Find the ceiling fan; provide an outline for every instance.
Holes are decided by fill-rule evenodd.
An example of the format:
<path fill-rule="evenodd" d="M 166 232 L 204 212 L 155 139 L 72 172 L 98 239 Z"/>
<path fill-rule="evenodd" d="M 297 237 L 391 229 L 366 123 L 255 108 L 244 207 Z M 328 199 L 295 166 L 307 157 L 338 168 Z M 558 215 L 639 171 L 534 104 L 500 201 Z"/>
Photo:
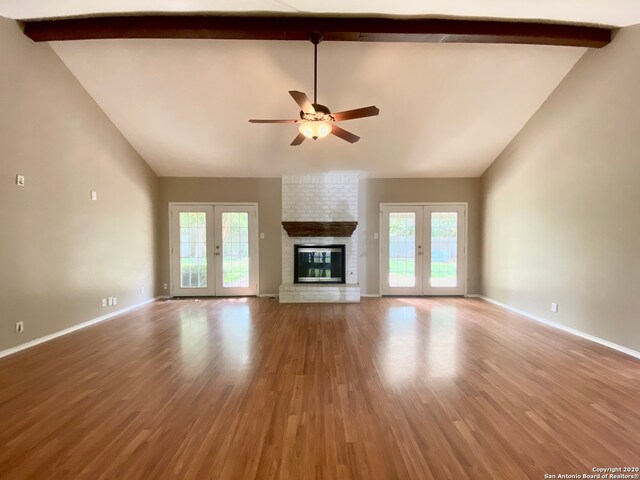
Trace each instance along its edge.
<path fill-rule="evenodd" d="M 335 113 L 331 113 L 327 107 L 317 103 L 317 46 L 323 39 L 323 35 L 319 32 L 312 32 L 309 37 L 314 46 L 314 100 L 312 104 L 306 94 L 298 91 L 288 91 L 301 109 L 299 120 L 270 120 L 250 119 L 249 123 L 299 123 L 299 133 L 293 141 L 290 146 L 298 146 L 307 138 L 317 139 L 325 137 L 330 133 L 350 143 L 355 143 L 361 138 L 337 126 L 336 122 L 374 116 L 379 114 L 379 108 L 371 106 Z"/>

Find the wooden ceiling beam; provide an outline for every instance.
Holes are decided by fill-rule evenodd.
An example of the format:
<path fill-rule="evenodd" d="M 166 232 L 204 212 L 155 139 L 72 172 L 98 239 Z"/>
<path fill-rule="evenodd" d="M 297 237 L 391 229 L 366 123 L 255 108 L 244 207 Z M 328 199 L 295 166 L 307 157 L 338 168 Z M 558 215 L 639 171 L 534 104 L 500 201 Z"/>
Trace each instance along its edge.
<path fill-rule="evenodd" d="M 96 39 L 123 39 L 159 38 L 168 39 L 240 39 L 263 40 L 307 40 L 310 31 L 321 31 L 326 41 L 458 43 L 494 43 L 527 44 L 600 48 L 610 43 L 612 30 L 603 27 L 534 22 L 516 22 L 462 19 L 420 19 L 412 18 L 284 16 L 160 15 L 138 15 L 134 16 L 115 16 L 81 17 L 22 21 L 23 29 L 26 36 L 37 42 Z"/>

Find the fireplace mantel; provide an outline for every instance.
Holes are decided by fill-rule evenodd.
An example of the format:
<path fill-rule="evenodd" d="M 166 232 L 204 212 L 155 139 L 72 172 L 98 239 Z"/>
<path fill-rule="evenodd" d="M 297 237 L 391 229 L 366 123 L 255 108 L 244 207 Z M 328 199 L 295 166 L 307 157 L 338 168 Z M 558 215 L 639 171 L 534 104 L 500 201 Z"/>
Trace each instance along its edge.
<path fill-rule="evenodd" d="M 354 221 L 283 221 L 282 224 L 289 237 L 351 237 L 357 226 L 358 222 Z"/>

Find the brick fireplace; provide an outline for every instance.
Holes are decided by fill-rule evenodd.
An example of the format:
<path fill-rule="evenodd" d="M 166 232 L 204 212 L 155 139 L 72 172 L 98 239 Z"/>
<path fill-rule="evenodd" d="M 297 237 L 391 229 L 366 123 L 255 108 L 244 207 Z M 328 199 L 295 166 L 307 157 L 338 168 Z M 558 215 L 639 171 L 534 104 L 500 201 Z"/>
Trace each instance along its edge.
<path fill-rule="evenodd" d="M 339 237 L 329 237 L 325 236 L 309 237 L 290 236 L 283 227 L 282 232 L 282 274 L 283 282 L 279 290 L 280 303 L 335 302 L 360 302 L 360 288 L 358 282 L 357 260 L 358 256 L 358 227 L 351 236 Z M 282 222 L 357 222 L 358 204 L 358 174 L 314 174 L 308 175 L 284 176 L 282 180 Z M 294 245 L 308 245 L 321 246 L 344 245 L 344 283 L 294 283 L 295 252 Z"/>

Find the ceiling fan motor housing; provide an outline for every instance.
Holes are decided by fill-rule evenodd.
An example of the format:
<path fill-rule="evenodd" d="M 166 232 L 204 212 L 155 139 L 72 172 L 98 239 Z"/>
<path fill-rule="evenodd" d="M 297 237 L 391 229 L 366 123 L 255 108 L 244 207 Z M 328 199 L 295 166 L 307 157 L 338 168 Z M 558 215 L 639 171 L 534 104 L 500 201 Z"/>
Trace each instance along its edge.
<path fill-rule="evenodd" d="M 320 104 L 312 104 L 312 105 L 316 113 L 307 113 L 301 110 L 300 113 L 300 119 L 308 121 L 334 121 L 334 120 L 328 107 Z"/>

